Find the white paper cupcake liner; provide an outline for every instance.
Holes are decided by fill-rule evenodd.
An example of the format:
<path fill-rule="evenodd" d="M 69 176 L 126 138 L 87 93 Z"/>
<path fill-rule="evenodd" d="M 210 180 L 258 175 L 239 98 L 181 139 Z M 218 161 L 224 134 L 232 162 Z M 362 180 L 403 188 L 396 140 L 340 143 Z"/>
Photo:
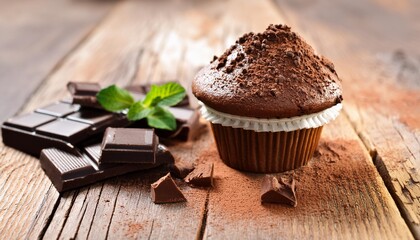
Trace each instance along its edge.
<path fill-rule="evenodd" d="M 335 119 L 339 114 L 343 104 L 339 103 L 329 108 L 317 113 L 316 113 L 289 118 L 274 119 L 258 118 L 244 117 L 220 112 L 213 109 L 200 102 L 198 103 L 202 106 L 200 110 L 203 117 L 204 118 L 214 124 L 219 124 L 225 127 L 240 128 L 247 130 L 252 130 L 256 132 L 276 132 L 283 131 L 288 132 L 303 129 L 316 128 L 324 125 Z"/>

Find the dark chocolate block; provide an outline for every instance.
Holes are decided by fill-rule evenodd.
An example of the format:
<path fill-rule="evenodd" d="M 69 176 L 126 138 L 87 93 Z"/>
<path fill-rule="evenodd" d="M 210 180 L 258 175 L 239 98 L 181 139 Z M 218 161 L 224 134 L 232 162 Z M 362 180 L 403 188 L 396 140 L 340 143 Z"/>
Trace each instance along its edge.
<path fill-rule="evenodd" d="M 185 183 L 186 182 L 191 185 L 197 187 L 212 187 L 213 185 L 213 163 L 208 163 L 210 164 L 201 164 L 197 166 L 196 167 L 191 173 L 189 173 L 185 179 Z"/>
<path fill-rule="evenodd" d="M 158 167 L 164 164 L 169 164 L 173 162 L 173 157 L 164 146 L 158 148 L 158 152 L 156 156 L 156 163 L 132 164 L 107 164 L 97 165 L 97 159 L 91 157 L 87 152 L 99 152 L 96 156 L 100 154 L 100 144 L 85 147 L 86 152 L 77 151 L 77 152 L 73 154 L 52 148 L 42 150 L 40 160 L 41 166 L 55 187 L 60 193 L 68 190 L 77 188 L 103 180 L 108 178 L 122 175 L 127 173 L 154 168 Z"/>
<path fill-rule="evenodd" d="M 77 104 L 78 104 L 84 107 L 88 107 L 102 109 L 102 106 L 97 102 L 96 95 L 101 89 L 100 85 L 98 83 L 78 82 L 69 82 L 67 86 L 67 87 L 73 98 L 72 103 Z"/>
<path fill-rule="evenodd" d="M 115 128 L 108 128 L 105 133 L 102 144 L 102 154 L 100 158 L 100 163 L 155 163 L 155 154 L 159 140 L 154 133 L 154 129 Z"/>
<path fill-rule="evenodd" d="M 272 176 L 266 176 L 263 181 L 261 192 L 261 202 L 266 203 L 278 203 L 287 204 L 291 206 L 296 207 L 297 203 L 296 194 L 295 189 L 296 189 L 294 180 L 295 179 L 291 178 L 287 180 L 281 177 L 278 179 Z"/>
<path fill-rule="evenodd" d="M 173 179 L 171 177 L 170 173 L 168 173 L 157 181 L 152 184 L 151 185 L 151 197 L 153 202 L 156 203 L 170 203 L 183 202 L 187 201 L 185 197 L 177 186 Z"/>
<path fill-rule="evenodd" d="M 96 137 L 102 137 L 101 134 L 105 131 L 106 127 L 123 127 L 129 124 L 128 120 L 122 114 L 115 114 L 103 111 L 91 109 L 80 109 L 79 105 L 74 105 L 62 102 L 51 104 L 46 107 L 40 108 L 34 112 L 14 117 L 4 122 L 2 126 L 2 136 L 4 144 L 8 146 L 13 147 L 24 152 L 38 157 L 42 149 L 47 148 L 57 148 L 66 151 L 73 152 L 76 146 L 86 141 L 91 140 Z"/>

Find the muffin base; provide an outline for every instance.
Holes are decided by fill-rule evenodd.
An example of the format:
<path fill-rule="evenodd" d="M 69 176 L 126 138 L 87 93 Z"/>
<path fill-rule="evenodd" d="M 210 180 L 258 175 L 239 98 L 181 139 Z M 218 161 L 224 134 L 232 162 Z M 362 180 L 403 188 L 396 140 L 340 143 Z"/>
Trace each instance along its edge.
<path fill-rule="evenodd" d="M 282 172 L 298 168 L 307 164 L 318 145 L 323 127 L 303 129 L 287 132 L 283 131 L 277 132 L 256 132 L 252 130 L 246 130 L 239 128 L 234 128 L 211 123 L 211 126 L 220 157 L 224 163 L 233 168 L 243 171 L 261 173 L 271 173 Z"/>

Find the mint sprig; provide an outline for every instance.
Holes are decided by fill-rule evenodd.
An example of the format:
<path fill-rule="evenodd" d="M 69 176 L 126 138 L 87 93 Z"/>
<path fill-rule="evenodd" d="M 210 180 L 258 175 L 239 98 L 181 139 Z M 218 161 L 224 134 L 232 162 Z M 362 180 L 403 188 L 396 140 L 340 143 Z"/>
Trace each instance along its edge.
<path fill-rule="evenodd" d="M 116 86 L 117 85 L 112 85 L 102 90 L 96 95 L 97 100 L 102 106 L 105 109 L 112 112 L 116 112 L 121 111 L 130 107 L 135 101 L 134 99 L 129 92 Z"/>
<path fill-rule="evenodd" d="M 114 85 L 108 87 L 101 90 L 97 95 L 97 99 L 104 109 L 114 112 L 121 112 L 124 110 L 128 109 L 127 118 L 131 121 L 135 121 L 147 118 L 147 122 L 150 127 L 169 130 L 176 130 L 176 120 L 172 113 L 166 108 L 177 104 L 184 99 L 186 92 L 184 88 L 180 84 L 171 82 L 160 86 L 152 85 L 151 89 L 143 100 L 135 102 L 134 99 L 129 92 Z"/>

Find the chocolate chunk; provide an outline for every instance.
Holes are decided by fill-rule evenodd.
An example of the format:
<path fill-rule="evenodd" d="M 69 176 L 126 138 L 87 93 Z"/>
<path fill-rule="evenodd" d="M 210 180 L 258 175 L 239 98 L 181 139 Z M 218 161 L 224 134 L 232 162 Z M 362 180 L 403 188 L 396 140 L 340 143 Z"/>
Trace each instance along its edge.
<path fill-rule="evenodd" d="M 213 163 L 209 163 L 211 164 L 201 164 L 197 166 L 194 170 L 185 177 L 185 181 L 193 186 L 200 187 L 209 187 L 213 186 Z"/>
<path fill-rule="evenodd" d="M 169 168 L 172 176 L 173 176 L 180 179 L 184 179 L 188 174 L 194 170 L 194 167 L 192 163 L 183 161 L 178 161 L 173 164 L 169 165 Z"/>
<path fill-rule="evenodd" d="M 156 203 L 170 203 L 183 202 L 187 201 L 186 199 L 174 181 L 171 177 L 170 173 L 166 174 L 166 175 L 155 182 L 151 184 L 151 197 L 153 202 Z"/>
<path fill-rule="evenodd" d="M 297 203 L 295 188 L 295 183 L 293 177 L 288 180 L 282 177 L 278 179 L 272 176 L 266 176 L 263 181 L 261 193 L 261 201 L 264 203 L 278 203 L 287 204 L 291 206 L 296 207 Z"/>
<path fill-rule="evenodd" d="M 101 89 L 100 85 L 98 83 L 82 82 L 69 82 L 67 85 L 67 87 L 69 91 L 72 95 L 81 95 L 96 96 L 96 95 Z"/>
<path fill-rule="evenodd" d="M 99 161 L 102 163 L 155 163 L 155 154 L 157 150 L 158 140 L 157 136 L 154 133 L 154 129 L 145 129 L 123 128 L 108 128 L 105 133 L 102 144 L 102 154 Z"/>
<path fill-rule="evenodd" d="M 61 102 L 48 105 L 47 107 L 39 108 L 34 112 L 14 117 L 4 122 L 2 126 L 2 138 L 5 145 L 15 148 L 24 152 L 38 157 L 42 149 L 47 148 L 57 148 L 65 151 L 72 152 L 75 150 L 75 146 L 87 141 L 91 141 L 98 137 L 100 137 L 107 127 L 123 127 L 129 124 L 128 120 L 123 115 L 92 109 L 82 109 L 77 105 Z"/>
<path fill-rule="evenodd" d="M 168 157 L 169 152 L 165 152 L 163 156 L 158 154 L 155 163 L 131 164 L 107 164 L 97 165 L 97 159 L 92 158 L 92 154 L 86 154 L 89 153 L 96 152 L 94 156 L 100 155 L 100 145 L 96 144 L 95 145 L 86 147 L 84 151 L 78 150 L 74 154 L 58 150 L 60 149 L 50 148 L 42 150 L 40 160 L 41 166 L 55 187 L 60 193 L 68 190 L 77 188 L 103 180 L 111 177 L 118 176 L 128 173 L 143 170 L 159 167 L 164 164 L 169 164 L 173 162 L 173 158 Z"/>
<path fill-rule="evenodd" d="M 80 105 L 84 107 L 88 107 L 102 109 L 102 106 L 97 102 L 96 95 L 101 89 L 100 85 L 98 83 L 78 82 L 70 82 L 66 85 L 69 91 L 72 95 L 73 99 L 72 103 L 75 103 Z"/>

